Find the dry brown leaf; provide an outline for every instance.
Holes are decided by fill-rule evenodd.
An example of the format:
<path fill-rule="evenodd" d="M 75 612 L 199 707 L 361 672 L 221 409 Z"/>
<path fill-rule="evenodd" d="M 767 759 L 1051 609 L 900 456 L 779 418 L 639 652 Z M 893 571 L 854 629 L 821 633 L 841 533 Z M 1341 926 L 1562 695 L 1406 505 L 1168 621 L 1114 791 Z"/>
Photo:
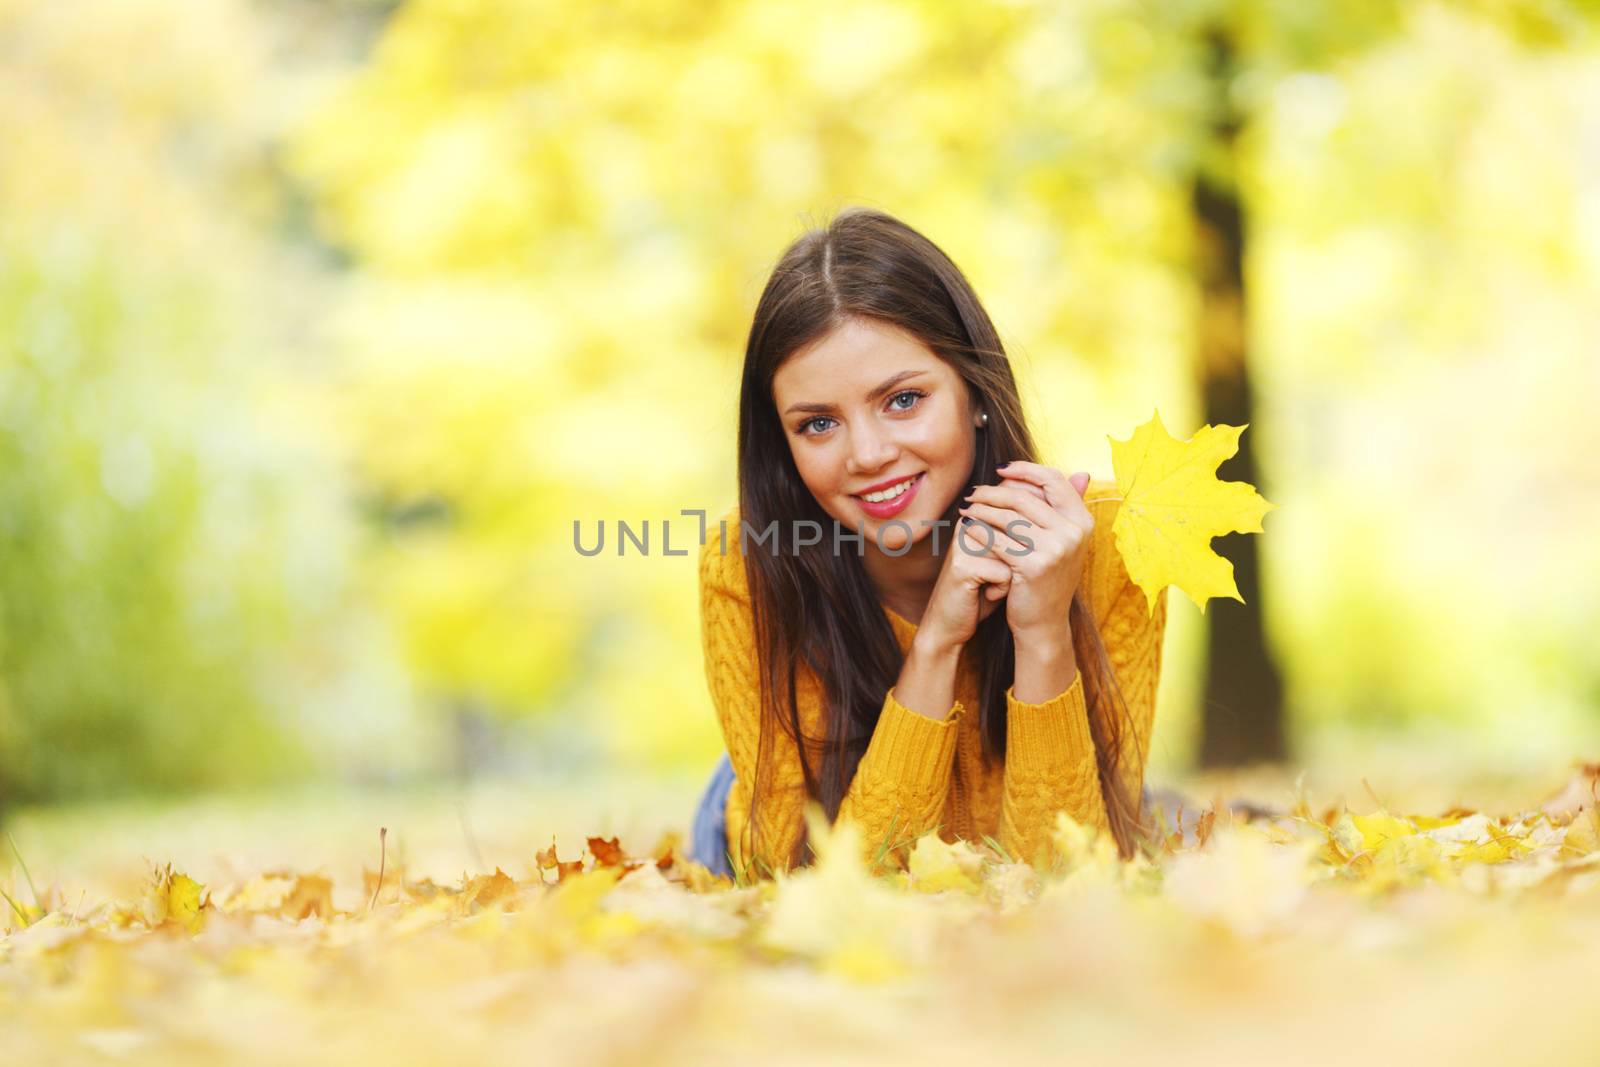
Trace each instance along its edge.
<path fill-rule="evenodd" d="M 462 890 L 462 896 L 474 907 L 481 908 L 514 898 L 517 889 L 515 881 L 502 870 L 498 866 L 492 874 L 469 879 Z"/>
<path fill-rule="evenodd" d="M 542 871 L 554 869 L 557 873 L 557 882 L 563 881 L 569 877 L 579 873 L 584 869 L 581 860 L 569 861 L 562 861 L 558 858 L 555 840 L 552 837 L 552 843 L 548 848 L 536 851 L 535 857 L 538 868 Z"/>
<path fill-rule="evenodd" d="M 588 849 L 595 859 L 595 865 L 601 867 L 618 867 L 623 866 L 627 858 L 619 843 L 619 839 L 614 836 L 608 840 L 597 837 L 590 837 L 586 839 Z"/>

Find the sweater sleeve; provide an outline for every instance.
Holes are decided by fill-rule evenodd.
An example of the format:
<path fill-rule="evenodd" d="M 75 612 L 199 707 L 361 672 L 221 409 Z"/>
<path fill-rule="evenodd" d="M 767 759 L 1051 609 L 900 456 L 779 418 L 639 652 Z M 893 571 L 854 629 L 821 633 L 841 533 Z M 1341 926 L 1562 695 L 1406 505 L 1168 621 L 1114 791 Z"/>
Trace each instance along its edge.
<path fill-rule="evenodd" d="M 741 826 L 729 825 L 729 845 L 736 869 L 753 866 L 757 875 L 786 869 L 803 829 L 807 795 L 799 745 L 786 725 L 773 724 L 765 780 L 756 778 L 762 716 L 752 610 L 739 544 L 737 515 L 726 517 L 728 551 L 722 552 L 722 532 L 712 528 L 700 552 L 699 569 L 702 636 L 707 682 L 735 774 L 735 790 L 745 789 L 755 816 Z M 951 778 L 961 706 L 958 701 L 945 721 L 935 721 L 902 706 L 890 688 L 886 695 L 876 726 L 838 812 L 861 827 L 864 858 L 871 865 L 884 854 L 902 863 L 900 846 L 934 826 L 944 805 Z M 813 773 L 820 771 L 826 720 L 822 690 L 813 673 L 803 667 L 797 673 L 798 712 Z"/>
<path fill-rule="evenodd" d="M 874 732 L 841 805 L 840 819 L 849 818 L 860 826 L 869 867 L 876 867 L 881 854 L 891 865 L 903 868 L 907 849 L 918 836 L 937 827 L 950 786 L 960 718 L 965 710 L 958 700 L 944 720 L 937 721 L 906 708 L 895 697 L 892 687 L 887 693 Z"/>
<path fill-rule="evenodd" d="M 1063 693 L 1040 704 L 1023 703 L 1007 690 L 1007 748 L 1001 816 L 1001 842 L 1013 855 L 1036 866 L 1047 865 L 1057 811 L 1064 811 L 1080 822 L 1105 829 L 1110 825 L 1100 783 L 1081 670 Z M 1130 715 L 1132 731 L 1123 730 L 1121 738 L 1122 782 L 1137 804 L 1148 755 L 1166 619 L 1167 597 L 1164 589 L 1150 610 L 1143 593 L 1129 578 L 1111 532 L 1119 502 L 1112 489 L 1091 487 L 1085 497 L 1096 524 L 1083 578 L 1087 600 Z"/>

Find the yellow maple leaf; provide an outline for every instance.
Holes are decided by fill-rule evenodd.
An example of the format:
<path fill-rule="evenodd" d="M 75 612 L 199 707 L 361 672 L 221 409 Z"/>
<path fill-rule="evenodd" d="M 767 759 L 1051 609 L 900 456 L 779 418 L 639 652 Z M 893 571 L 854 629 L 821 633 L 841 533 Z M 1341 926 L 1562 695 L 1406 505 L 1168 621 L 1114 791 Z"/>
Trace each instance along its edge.
<path fill-rule="evenodd" d="M 177 873 L 172 875 L 168 888 L 168 918 L 191 933 L 198 933 L 204 923 L 203 910 L 205 903 L 202 897 L 203 886 L 184 874 Z"/>
<path fill-rule="evenodd" d="M 170 863 L 155 871 L 142 902 L 142 917 L 151 929 L 171 924 L 180 927 L 191 933 L 198 933 L 204 924 L 204 911 L 208 902 L 202 897 L 204 886 L 182 873 L 173 871 Z"/>
<path fill-rule="evenodd" d="M 1131 580 L 1145 592 L 1148 610 L 1153 610 L 1156 597 L 1168 584 L 1179 587 L 1193 599 L 1203 613 L 1209 598 L 1225 596 L 1244 602 L 1235 585 L 1232 564 L 1211 550 L 1211 538 L 1231 532 L 1263 532 L 1260 519 L 1273 507 L 1248 483 L 1219 481 L 1214 475 L 1220 463 L 1235 454 L 1244 426 L 1204 426 L 1185 442 L 1170 436 L 1157 412 L 1125 441 L 1110 438 L 1115 477 L 1123 498 L 1113 524 L 1115 541 Z"/>
<path fill-rule="evenodd" d="M 1368 851 L 1375 851 L 1393 840 L 1413 835 L 1417 832 L 1416 826 L 1407 819 L 1397 817 L 1386 811 L 1380 811 L 1367 815 L 1352 815 L 1351 820 L 1362 836 L 1362 849 Z"/>

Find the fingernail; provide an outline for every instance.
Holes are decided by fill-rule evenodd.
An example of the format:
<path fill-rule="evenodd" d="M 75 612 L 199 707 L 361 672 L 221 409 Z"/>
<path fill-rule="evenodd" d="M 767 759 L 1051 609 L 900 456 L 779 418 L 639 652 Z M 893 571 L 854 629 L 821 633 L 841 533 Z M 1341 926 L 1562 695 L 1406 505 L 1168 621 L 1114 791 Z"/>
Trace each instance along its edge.
<path fill-rule="evenodd" d="M 996 470 L 1003 470 L 1010 465 L 1010 461 L 1000 464 L 996 468 Z"/>
<path fill-rule="evenodd" d="M 964 515 L 960 521 L 962 525 L 970 525 L 975 521 L 970 517 Z"/>

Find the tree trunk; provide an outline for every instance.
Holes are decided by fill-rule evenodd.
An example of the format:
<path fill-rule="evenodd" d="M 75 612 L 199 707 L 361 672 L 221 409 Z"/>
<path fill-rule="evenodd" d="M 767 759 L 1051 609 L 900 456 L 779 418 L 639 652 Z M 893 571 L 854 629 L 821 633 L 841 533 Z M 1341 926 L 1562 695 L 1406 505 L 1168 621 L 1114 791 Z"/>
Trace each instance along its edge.
<path fill-rule="evenodd" d="M 1198 367 L 1206 424 L 1252 424 L 1254 413 L 1247 354 L 1247 306 L 1243 267 L 1245 230 L 1237 180 L 1237 137 L 1241 123 L 1227 91 L 1235 69 L 1232 42 L 1220 31 L 1209 36 L 1209 79 L 1214 101 L 1208 149 L 1216 155 L 1197 171 L 1191 195 L 1196 239 L 1196 268 L 1201 290 Z M 1285 758 L 1282 681 L 1265 643 L 1256 535 L 1233 534 L 1217 539 L 1213 547 L 1232 563 L 1243 604 L 1229 599 L 1213 599 L 1208 604 L 1209 636 L 1204 693 L 1200 763 L 1204 767 L 1233 766 Z M 1219 467 L 1219 478 L 1259 484 L 1251 431 L 1242 434 L 1238 453 Z"/>

